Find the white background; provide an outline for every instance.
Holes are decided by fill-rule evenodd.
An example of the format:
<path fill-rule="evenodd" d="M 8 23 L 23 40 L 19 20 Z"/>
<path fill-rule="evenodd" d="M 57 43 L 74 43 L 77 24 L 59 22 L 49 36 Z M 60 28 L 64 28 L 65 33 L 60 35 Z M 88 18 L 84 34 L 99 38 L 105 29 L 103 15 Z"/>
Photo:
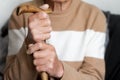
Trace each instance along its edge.
<path fill-rule="evenodd" d="M 0 0 L 0 28 L 3 26 L 8 19 L 10 17 L 11 13 L 16 6 L 21 3 L 27 1 L 31 1 L 29 0 Z M 111 11 L 111 12 L 116 14 L 120 14 L 120 8 L 119 10 L 120 6 L 120 0 L 83 0 L 85 1 L 95 5 L 101 9 L 107 11 Z"/>

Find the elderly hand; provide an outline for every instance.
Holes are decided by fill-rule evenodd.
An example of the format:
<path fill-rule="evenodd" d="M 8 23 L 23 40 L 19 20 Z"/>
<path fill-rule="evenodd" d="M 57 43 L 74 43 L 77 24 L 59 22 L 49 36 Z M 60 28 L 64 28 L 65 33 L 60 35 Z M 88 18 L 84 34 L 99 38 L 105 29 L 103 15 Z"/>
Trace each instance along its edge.
<path fill-rule="evenodd" d="M 50 38 L 50 32 L 52 31 L 51 22 L 48 15 L 44 12 L 38 12 L 40 13 L 36 13 L 30 16 L 28 20 L 29 20 L 29 26 L 28 26 L 32 35 L 34 41 L 37 42 L 43 41 Z"/>
<path fill-rule="evenodd" d="M 48 15 L 46 13 L 42 12 L 34 14 L 29 17 L 29 28 L 31 32 L 33 39 L 36 43 L 35 44 L 31 44 L 29 45 L 27 53 L 28 52 L 30 53 L 28 54 L 33 54 L 34 59 L 33 63 L 35 66 L 37 71 L 40 72 L 44 71 L 48 73 L 50 76 L 55 77 L 62 77 L 63 73 L 63 66 L 61 61 L 60 60 L 59 61 L 57 56 L 56 53 L 55 48 L 51 45 L 44 42 L 45 40 L 50 38 L 50 32 L 52 31 L 51 22 Z"/>
<path fill-rule="evenodd" d="M 63 73 L 63 66 L 61 62 L 61 60 L 60 62 L 56 54 L 55 48 L 51 45 L 44 42 L 38 42 L 40 43 L 30 44 L 28 49 L 29 53 L 33 53 L 34 60 L 33 63 L 36 67 L 36 70 L 39 72 L 45 71 L 46 72 L 51 76 L 56 77 L 60 77 L 58 78 L 62 77 Z"/>

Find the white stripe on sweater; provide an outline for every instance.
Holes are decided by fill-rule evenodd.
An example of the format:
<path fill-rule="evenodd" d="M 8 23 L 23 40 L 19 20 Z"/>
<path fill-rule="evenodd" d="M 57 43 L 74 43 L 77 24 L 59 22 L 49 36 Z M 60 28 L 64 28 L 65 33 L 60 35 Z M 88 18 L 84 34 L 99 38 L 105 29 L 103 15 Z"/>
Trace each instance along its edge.
<path fill-rule="evenodd" d="M 48 41 L 48 43 L 53 44 L 51 45 L 55 46 L 56 51 L 59 58 L 60 59 L 64 61 L 83 61 L 83 60 L 85 56 L 97 58 L 102 59 L 104 58 L 104 51 L 105 45 L 104 47 L 105 39 L 105 33 L 100 32 L 96 32 L 92 30 L 87 30 L 85 31 L 80 32 L 74 31 L 55 31 L 51 33 L 51 37 Z"/>
<path fill-rule="evenodd" d="M 47 42 L 51 44 L 55 47 L 57 54 L 60 60 L 67 61 L 83 61 L 83 60 L 85 56 L 90 57 L 92 57 L 102 59 L 104 58 L 104 53 L 105 45 L 104 47 L 105 39 L 105 33 L 100 32 L 96 32 L 93 30 L 87 30 L 85 31 L 55 31 L 51 32 L 51 37 Z M 24 29 L 19 29 L 21 30 L 9 30 L 9 38 L 11 38 L 9 46 L 9 55 L 16 54 L 19 50 L 24 39 L 26 35 L 25 31 L 22 30 Z"/>

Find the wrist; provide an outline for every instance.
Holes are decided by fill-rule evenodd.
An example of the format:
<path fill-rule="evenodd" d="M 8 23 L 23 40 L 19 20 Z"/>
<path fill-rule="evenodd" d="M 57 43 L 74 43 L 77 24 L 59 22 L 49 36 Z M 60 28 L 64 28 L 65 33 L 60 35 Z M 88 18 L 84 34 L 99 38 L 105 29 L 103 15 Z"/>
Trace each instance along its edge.
<path fill-rule="evenodd" d="M 62 62 L 60 60 L 59 66 L 58 64 L 59 68 L 57 74 L 57 78 L 62 78 L 62 77 L 64 73 L 64 68 Z"/>

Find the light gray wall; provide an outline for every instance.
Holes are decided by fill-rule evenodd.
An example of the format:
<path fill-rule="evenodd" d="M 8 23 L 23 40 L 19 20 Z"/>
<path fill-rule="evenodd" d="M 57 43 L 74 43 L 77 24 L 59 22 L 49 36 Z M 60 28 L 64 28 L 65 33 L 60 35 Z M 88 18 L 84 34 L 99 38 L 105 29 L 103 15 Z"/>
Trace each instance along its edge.
<path fill-rule="evenodd" d="M 95 5 L 101 9 L 107 11 L 111 11 L 111 13 L 118 14 L 120 14 L 120 0 L 83 0 L 87 2 Z"/>
<path fill-rule="evenodd" d="M 0 28 L 4 25 L 10 16 L 14 8 L 18 5 L 23 2 L 29 1 L 31 0 L 0 0 Z"/>

